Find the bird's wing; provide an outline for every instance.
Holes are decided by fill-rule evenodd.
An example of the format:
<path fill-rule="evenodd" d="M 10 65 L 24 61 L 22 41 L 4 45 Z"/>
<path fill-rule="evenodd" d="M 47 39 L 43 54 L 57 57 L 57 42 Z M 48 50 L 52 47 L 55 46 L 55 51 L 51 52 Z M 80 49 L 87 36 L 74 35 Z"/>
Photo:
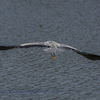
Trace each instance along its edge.
<path fill-rule="evenodd" d="M 0 46 L 0 50 L 7 50 L 15 48 L 18 48 L 18 45 L 13 45 L 11 46 Z"/>
<path fill-rule="evenodd" d="M 100 60 L 100 55 L 98 55 L 86 52 L 82 51 L 70 46 L 63 44 L 62 44 L 58 47 L 66 49 L 70 49 L 83 56 L 91 60 Z"/>
<path fill-rule="evenodd" d="M 15 48 L 23 48 L 36 47 L 49 47 L 49 45 L 45 45 L 45 43 L 43 42 L 35 42 L 33 43 L 27 43 L 19 45 L 6 46 L 0 46 L 0 50 L 7 50 Z"/>
<path fill-rule="evenodd" d="M 32 43 L 27 43 L 19 45 L 19 48 L 23 48 L 34 47 L 49 47 L 49 45 L 47 45 L 43 42 L 36 42 Z"/>

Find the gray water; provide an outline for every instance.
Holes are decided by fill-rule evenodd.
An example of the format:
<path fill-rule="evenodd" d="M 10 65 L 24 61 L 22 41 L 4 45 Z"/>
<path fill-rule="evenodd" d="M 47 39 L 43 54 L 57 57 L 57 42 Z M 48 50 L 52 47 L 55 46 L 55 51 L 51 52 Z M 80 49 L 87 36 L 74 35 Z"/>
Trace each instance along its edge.
<path fill-rule="evenodd" d="M 51 55 L 43 51 L 43 48 L 24 48 L 22 49 L 13 49 L 4 51 L 0 51 L 0 100 L 100 100 L 100 61 L 95 61 L 89 60 L 80 55 L 79 55 L 74 52 L 69 50 L 65 52 L 60 54 L 56 54 L 56 60 L 51 59 Z M 51 40 L 55 41 L 59 43 L 63 43 L 91 53 L 100 54 L 100 1 L 98 0 L 0 0 L 0 45 L 16 45 L 24 43 L 40 41 L 44 41 Z"/>

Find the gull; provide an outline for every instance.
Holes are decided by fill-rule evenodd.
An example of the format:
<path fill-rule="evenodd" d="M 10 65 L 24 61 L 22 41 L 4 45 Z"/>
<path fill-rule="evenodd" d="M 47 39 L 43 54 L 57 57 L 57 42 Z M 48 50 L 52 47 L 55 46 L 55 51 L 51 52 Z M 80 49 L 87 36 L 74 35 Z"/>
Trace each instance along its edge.
<path fill-rule="evenodd" d="M 58 53 L 64 52 L 66 49 L 72 50 L 77 53 L 91 60 L 100 60 L 100 55 L 98 55 L 86 52 L 80 50 L 65 44 L 58 43 L 54 41 L 47 41 L 45 42 L 39 42 L 27 43 L 18 45 L 6 46 L 0 46 L 0 50 L 7 50 L 15 48 L 22 48 L 37 47 L 46 47 L 46 49 L 42 49 L 45 51 L 51 53 L 52 59 L 55 59 L 55 54 Z"/>

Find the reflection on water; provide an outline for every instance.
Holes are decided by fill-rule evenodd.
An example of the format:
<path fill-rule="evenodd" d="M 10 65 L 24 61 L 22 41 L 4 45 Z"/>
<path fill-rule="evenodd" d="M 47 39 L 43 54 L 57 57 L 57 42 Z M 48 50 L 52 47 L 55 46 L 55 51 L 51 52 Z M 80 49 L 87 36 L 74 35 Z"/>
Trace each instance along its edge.
<path fill-rule="evenodd" d="M 5 51 L 0 51 L 0 95 L 1 99 L 19 99 L 23 98 L 32 99 L 47 99 L 45 100 L 52 99 L 66 99 L 70 100 L 75 99 L 81 100 L 82 97 L 85 100 L 90 99 L 99 100 L 100 96 L 100 91 L 99 87 L 100 79 L 99 74 L 100 70 L 99 66 L 99 61 L 92 61 L 85 58 L 77 54 L 72 51 L 67 51 L 63 53 L 57 54 L 55 60 L 51 59 L 51 55 L 45 52 L 40 48 L 30 48 L 16 49 L 17 48 Z M 0 45 L 18 45 L 24 43 L 32 42 L 41 41 L 53 40 L 59 43 L 64 43 L 72 46 L 77 48 L 91 53 L 100 54 L 99 41 L 100 43 L 99 34 L 100 36 L 99 23 L 99 9 L 100 11 L 99 1 L 93 1 L 91 0 L 86 2 L 73 0 L 74 1 L 66 1 L 62 0 L 52 1 L 39 1 L 35 0 L 31 1 L 27 1 L 0 1 L 0 16 Z"/>

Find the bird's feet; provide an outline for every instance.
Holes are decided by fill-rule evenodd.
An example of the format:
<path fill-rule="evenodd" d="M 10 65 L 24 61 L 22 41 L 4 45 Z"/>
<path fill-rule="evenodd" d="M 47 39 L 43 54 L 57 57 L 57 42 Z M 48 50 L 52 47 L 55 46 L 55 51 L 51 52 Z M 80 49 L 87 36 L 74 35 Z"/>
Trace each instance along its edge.
<path fill-rule="evenodd" d="M 52 59 L 55 59 L 54 55 L 53 57 L 52 55 Z"/>

